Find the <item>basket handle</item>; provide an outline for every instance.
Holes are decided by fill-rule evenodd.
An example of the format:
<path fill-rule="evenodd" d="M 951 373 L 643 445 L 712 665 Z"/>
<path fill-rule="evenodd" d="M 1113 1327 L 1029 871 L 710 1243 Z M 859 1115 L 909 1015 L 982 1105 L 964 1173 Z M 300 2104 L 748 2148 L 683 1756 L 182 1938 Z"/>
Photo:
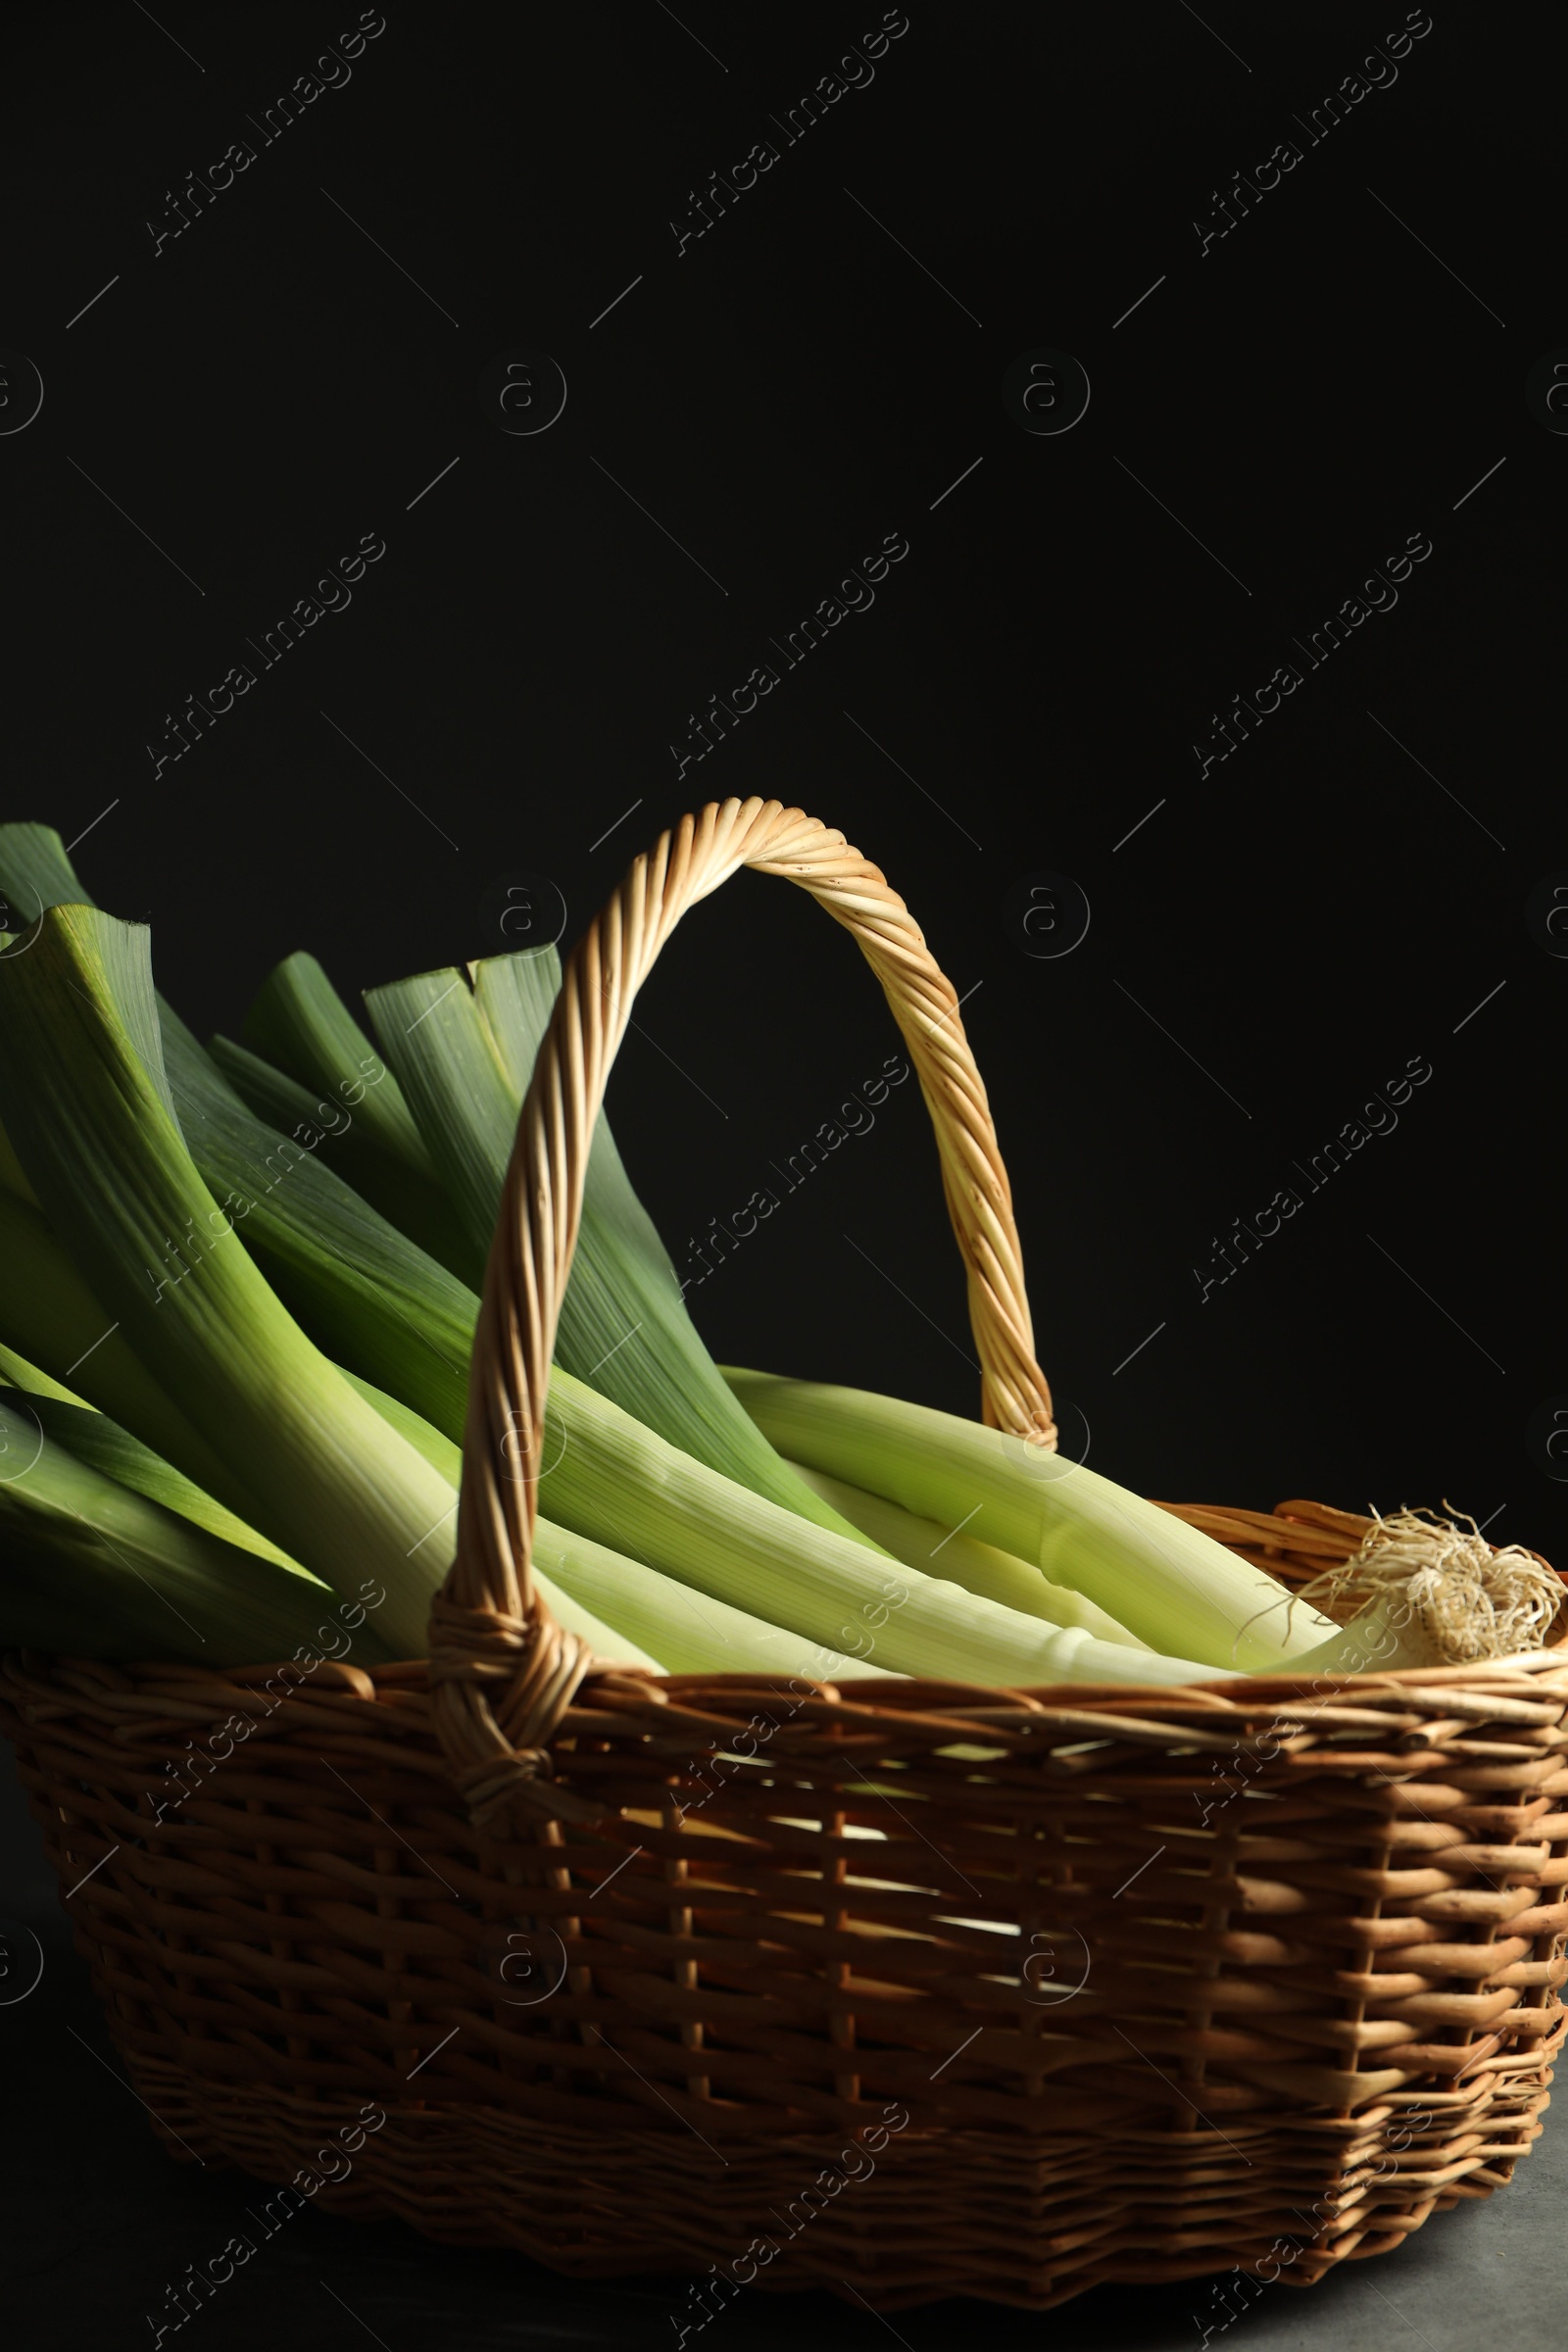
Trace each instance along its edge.
<path fill-rule="evenodd" d="M 582 1639 L 556 1626 L 531 1584 L 530 1562 L 551 1354 L 582 1208 L 586 1161 L 611 1068 L 638 991 L 683 912 L 745 865 L 803 886 L 854 936 L 880 982 L 909 1053 L 937 1137 L 946 1199 L 967 1274 L 970 1320 L 982 1366 L 981 1413 L 986 1424 L 1054 1446 L 1050 1392 L 1036 1359 L 1010 1192 L 983 1087 L 958 1015 L 958 1002 L 903 900 L 840 833 L 777 801 L 710 803 L 640 858 L 572 952 L 522 1108 L 487 1266 L 473 1350 L 455 1561 L 431 1610 L 430 1656 L 436 1726 L 455 1779 L 480 1823 L 500 1817 L 518 1799 L 532 1812 L 564 1819 L 578 1809 L 564 1790 L 550 1791 L 547 1741 L 596 1660 Z"/>

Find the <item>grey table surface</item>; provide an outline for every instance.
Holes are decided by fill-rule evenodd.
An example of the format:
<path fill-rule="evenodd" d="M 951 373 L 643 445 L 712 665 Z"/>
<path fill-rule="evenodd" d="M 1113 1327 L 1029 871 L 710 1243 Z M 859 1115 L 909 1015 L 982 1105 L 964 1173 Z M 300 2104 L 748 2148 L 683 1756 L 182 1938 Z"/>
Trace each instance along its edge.
<path fill-rule="evenodd" d="M 0 2052 L 5 2087 L 0 2309 L 9 2352 L 151 2347 L 170 2313 L 165 2290 L 221 2249 L 259 2194 L 244 2176 L 172 2162 L 126 2085 L 5 1750 L 0 1770 L 0 1918 L 38 1936 L 44 1963 L 34 1989 L 9 2001 L 0 1983 Z M 1394 2255 L 1346 2267 L 1313 2289 L 1251 2286 L 1240 2311 L 1205 2278 L 1158 2288 L 1099 2288 L 1045 2316 L 956 2300 L 883 2319 L 821 2294 L 741 2295 L 701 2329 L 703 2348 L 900 2344 L 923 2352 L 980 2332 L 996 2351 L 1046 2341 L 1065 2352 L 1187 2352 L 1243 2341 L 1256 2352 L 1460 2352 L 1494 2341 L 1523 2352 L 1564 2341 L 1556 2258 L 1568 2200 L 1568 2133 L 1548 2118 L 1545 2132 L 1506 2192 L 1437 2217 Z M 515 2255 L 430 2244 L 397 2224 L 367 2224 L 305 2208 L 165 2343 L 210 2341 L 237 2352 L 379 2343 L 389 2352 L 483 2352 L 510 2345 L 560 2345 L 674 2352 L 688 2301 L 682 2281 L 660 2278 L 592 2285 L 563 2279 Z"/>

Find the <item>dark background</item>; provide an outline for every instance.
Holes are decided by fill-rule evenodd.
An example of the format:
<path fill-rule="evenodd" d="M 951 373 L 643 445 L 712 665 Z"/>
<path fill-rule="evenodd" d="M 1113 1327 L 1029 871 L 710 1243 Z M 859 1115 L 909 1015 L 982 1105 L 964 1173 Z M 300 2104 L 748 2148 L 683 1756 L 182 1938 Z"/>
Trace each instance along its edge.
<path fill-rule="evenodd" d="M 3 139 L 9 257 L 0 344 L 42 375 L 42 411 L 0 444 L 7 522 L 7 816 L 56 824 L 102 903 L 153 922 L 160 982 L 197 1028 L 234 1030 L 270 963 L 310 946 L 345 992 L 494 947 L 497 881 L 530 873 L 563 894 L 568 947 L 637 852 L 707 798 L 777 795 L 839 826 L 905 893 L 960 995 L 1012 1176 L 1038 1328 L 1069 1447 L 1147 1494 L 1263 1506 L 1302 1493 L 1353 1508 L 1449 1501 L 1508 1538 L 1568 1559 L 1568 1519 L 1539 1420 L 1562 1391 L 1554 1096 L 1568 966 L 1527 929 L 1526 901 L 1568 860 L 1560 812 L 1560 520 L 1568 447 L 1526 407 L 1526 371 L 1567 340 L 1552 169 L 1565 44 L 1556 17 L 1442 4 L 1386 85 L 1311 145 L 1310 112 L 1405 22 L 1400 7 L 929 8 L 795 145 L 776 123 L 882 13 L 607 6 L 509 13 L 392 8 L 341 85 L 264 145 L 262 118 L 357 14 L 173 5 L 7 13 Z M 643 997 L 610 1097 L 621 1148 L 677 1258 L 872 1075 L 899 1041 L 854 948 L 799 893 L 742 874 L 682 928 Z M 961 1279 L 912 1086 L 693 1295 L 716 1355 L 975 1409 Z M 131 2237 L 96 2232 L 63 2126 L 29 2142 L 13 2292 L 37 2299 L 27 2343 L 141 2340 L 142 2313 L 206 2240 L 132 2110 L 96 2196 L 144 2201 Z M 529 2340 L 500 2315 L 513 2288 L 546 2333 L 663 2343 L 668 2297 L 591 2297 L 493 2258 L 478 2266 L 385 2232 L 373 2328 L 391 2345 Z M 910 544 L 875 594 L 683 777 L 669 747 L 892 532 Z M 1074 355 L 1093 395 L 1069 433 L 1028 434 L 1003 406 L 1003 373 L 1041 348 Z M 489 362 L 548 352 L 568 394 L 548 431 L 509 435 L 480 401 Z M 1415 1057 L 1433 1076 L 1319 1194 L 1297 1178 L 1302 1163 Z M 274 668 L 248 649 L 369 532 L 387 552 Z M 1295 648 L 1416 533 L 1434 552 L 1319 669 Z M 46 2000 L 95 2031 L 63 1943 L 34 2001 L 8 2021 L 44 2100 L 61 2065 Z M 1053 2330 L 1190 2341 L 1186 2289 L 1077 2305 Z M 1026 954 L 1019 896 L 1041 872 L 1077 882 L 1092 919 L 1071 955 Z M 1216 715 L 1294 661 L 1304 682 L 1230 758 L 1200 772 Z M 1217 1241 L 1291 1184 L 1303 1208 L 1203 1300 Z M 245 660 L 258 683 L 155 774 L 169 721 Z M 696 195 L 766 138 L 780 160 L 677 254 Z M 1353 2332 L 1375 2298 L 1342 2283 L 1248 2326 Z M 1202 252 L 1220 193 L 1291 138 L 1302 161 Z M 1423 2240 L 1397 2259 L 1433 2342 L 1460 2341 Z M 172 200 L 241 138 L 257 159 L 177 234 Z M 287 2322 L 320 2343 L 358 2335 L 303 2274 Z M 323 2277 L 366 2233 L 312 2217 Z M 16 1910 L 41 1897 L 37 1849 L 20 1829 Z M 811 2324 L 848 2342 L 883 2332 L 810 2300 Z M 1436 2226 L 1489 2248 L 1503 2209 Z"/>

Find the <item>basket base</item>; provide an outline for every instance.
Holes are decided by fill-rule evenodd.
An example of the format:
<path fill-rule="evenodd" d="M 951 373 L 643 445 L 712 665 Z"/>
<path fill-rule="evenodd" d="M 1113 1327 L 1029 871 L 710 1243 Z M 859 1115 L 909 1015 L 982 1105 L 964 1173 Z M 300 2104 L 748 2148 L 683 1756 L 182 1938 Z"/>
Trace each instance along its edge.
<path fill-rule="evenodd" d="M 1304 2145 L 1299 2127 L 1125 2133 L 1110 2138 L 953 2131 L 890 2137 L 879 2154 L 822 2133 L 733 2145 L 727 2157 L 680 2134 L 576 2129 L 456 2101 L 382 2110 L 256 2084 L 232 2089 L 158 2061 L 126 2059 L 171 2154 L 293 2184 L 273 2191 L 257 2217 L 270 2233 L 310 2200 L 352 2219 L 399 2218 L 432 2240 L 512 2248 L 568 2278 L 700 2275 L 701 2283 L 670 2291 L 676 2316 L 700 2326 L 744 2287 L 826 2290 L 883 2312 L 962 2296 L 1044 2312 L 1104 2282 L 1154 2285 L 1226 2272 L 1307 2286 L 1341 2263 L 1390 2252 L 1433 2214 L 1501 2188 L 1540 2133 L 1551 2074 L 1545 2065 L 1480 2076 L 1401 2127 L 1397 2107 L 1350 2143 Z"/>

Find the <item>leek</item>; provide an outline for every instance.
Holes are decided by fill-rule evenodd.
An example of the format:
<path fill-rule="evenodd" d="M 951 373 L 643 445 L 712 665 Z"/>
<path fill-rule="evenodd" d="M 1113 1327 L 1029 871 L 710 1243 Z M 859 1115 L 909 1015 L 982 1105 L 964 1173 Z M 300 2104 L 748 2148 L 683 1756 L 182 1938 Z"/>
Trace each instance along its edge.
<path fill-rule="evenodd" d="M 315 1348 L 270 1291 L 190 1161 L 169 1105 L 144 934 L 84 908 L 53 908 L 21 946 L 0 956 L 0 1064 L 18 1154 L 47 1211 L 128 1342 L 253 1495 L 238 1514 L 328 1581 L 374 1573 L 388 1590 L 382 1632 L 408 1655 L 419 1652 L 428 1597 L 442 1571 L 436 1537 L 453 1515 L 453 1488 Z M 555 1522 L 826 1648 L 912 1674 L 984 1683 L 1051 1683 L 1074 1676 L 1187 1681 L 1202 1669 L 1100 1642 L 1080 1628 L 1057 1629 L 905 1568 L 887 1582 L 888 1559 L 719 1476 L 563 1372 L 551 1386 L 540 1499 Z M 157 1294 L 139 1271 L 172 1257 Z M 171 1235 L 205 1237 L 184 1256 Z"/>
<path fill-rule="evenodd" d="M 888 1559 L 719 1476 L 564 1373 L 556 1373 L 548 1396 L 539 1499 L 554 1521 L 807 1641 L 910 1675 L 950 1682 L 1025 1687 L 1074 1680 L 1177 1683 L 1212 1679 L 1213 1665 L 1100 1640 L 1080 1627 L 1060 1628 Z"/>
<path fill-rule="evenodd" d="M 48 907 L 30 934 L 0 954 L 0 1069 L 10 1139 L 48 1218 L 107 1313 L 245 1493 L 238 1514 L 338 1589 L 373 1575 L 387 1588 L 382 1635 L 405 1654 L 417 1654 L 440 1566 L 416 1563 L 412 1554 L 450 1507 L 447 1486 L 397 1437 L 304 1336 L 235 1237 L 235 1195 L 220 1208 L 185 1152 L 164 1070 L 145 932 L 84 907 Z M 171 1447 L 167 1457 L 206 1486 L 190 1462 Z"/>
<path fill-rule="evenodd" d="M 173 1101 L 201 1172 L 213 1186 L 250 1201 L 239 1235 L 263 1261 L 313 1341 L 359 1385 L 371 1379 L 447 1449 L 432 1453 L 396 1415 L 383 1414 L 442 1475 L 445 1494 L 412 1534 L 421 1563 L 431 1563 L 449 1532 L 465 1414 L 467 1361 L 478 1301 L 474 1296 L 378 1217 L 312 1156 L 264 1153 L 276 1140 L 232 1099 L 184 1032 L 166 1030 Z M 580 1447 L 591 1432 L 597 1469 L 584 1480 L 571 1460 L 558 1470 L 547 1508 L 574 1535 L 644 1561 L 643 1488 L 685 1459 L 656 1440 L 616 1405 L 557 1373 L 547 1413 L 546 1461 L 553 1461 L 568 1443 L 562 1416 L 569 1398 Z M 644 1638 L 649 1622 L 598 1612 L 662 1662 L 678 1657 L 706 1670 L 714 1663 L 710 1650 L 692 1647 L 690 1599 L 667 1592 L 658 1597 L 686 1623 L 665 1650 Z M 692 1461 L 683 1463 L 702 1487 L 705 1523 L 721 1549 L 731 1518 L 750 1501 L 748 1491 Z M 172 1431 L 157 1435 L 118 1396 L 110 1409 L 170 1459 L 181 1460 L 181 1440 Z M 833 1655 L 829 1671 L 848 1671 L 841 1654 L 865 1635 L 804 1628 Z M 770 1639 L 744 1655 L 738 1648 L 727 1662 L 771 1671 L 784 1655 Z M 681 1580 L 679 1525 L 665 1534 L 660 1565 Z M 247 1496 L 228 1494 L 245 1520 L 259 1518 Z M 74 1279 L 62 1262 L 56 1280 Z"/>
<path fill-rule="evenodd" d="M 6 1363 L 87 1400 L 17 1400 L 48 1468 L 28 1510 L 16 1614 L 33 1640 L 71 1588 L 46 1589 L 37 1562 L 82 1550 L 109 1641 L 146 1642 L 145 1598 L 105 1568 L 102 1544 L 134 1523 L 149 1561 L 171 1530 L 208 1547 L 206 1587 L 220 1608 L 233 1558 L 246 1560 L 239 1615 L 283 1588 L 375 1576 L 385 1592 L 377 1630 L 399 1654 L 417 1653 L 451 1542 L 476 1297 L 451 1265 L 476 1269 L 488 1245 L 529 1073 L 560 984 L 555 952 L 493 959 L 371 992 L 372 1016 L 398 1077 L 384 1071 L 314 959 L 293 956 L 269 979 L 238 1046 L 210 1056 L 153 989 L 145 933 L 86 906 L 57 837 L 42 827 L 0 827 L 0 885 L 45 908 L 27 936 L 0 949 L 0 1234 L 21 1244 L 0 1308 Z M 688 1672 L 892 1673 L 1019 1688 L 1076 1681 L 1180 1684 L 1279 1662 L 1338 1630 L 1218 1545 L 1079 1467 L 918 1407 L 748 1375 L 719 1376 L 687 1314 L 675 1275 L 600 1118 L 545 1417 L 537 1572 L 546 1604 L 603 1656 Z M 334 1152 L 417 1235 L 419 1200 L 441 1201 L 462 1242 L 426 1250 L 317 1155 L 335 1132 Z M 65 1505 L 71 1479 L 91 1509 Z"/>
<path fill-rule="evenodd" d="M 895 1500 L 908 1510 L 954 1526 L 982 1506 L 990 1541 L 1095 1601 L 1154 1651 L 1181 1653 L 1229 1670 L 1268 1672 L 1337 1636 L 1340 1628 L 1265 1573 L 1174 1516 L 1065 1457 L 1044 1452 L 1021 1440 L 929 1408 L 866 1393 L 726 1368 L 734 1392 L 776 1446 L 790 1457 Z"/>
<path fill-rule="evenodd" d="M 554 1515 L 537 1521 L 533 1561 L 551 1613 L 571 1624 L 570 1603 L 586 1606 L 614 1631 L 611 1655 L 624 1655 L 627 1637 L 665 1671 L 806 1673 L 818 1680 L 892 1673 L 982 1682 L 1131 1681 L 1175 1684 L 1211 1678 L 1212 1669 L 1190 1658 L 1156 1658 L 1118 1627 L 1100 1637 L 1094 1627 L 1110 1621 L 1067 1592 L 1061 1602 L 1083 1609 L 1083 1622 L 1054 1621 L 1044 1608 L 1025 1615 L 931 1575 L 906 1573 L 709 1471 L 566 1374 L 555 1372 L 547 1404 L 540 1503 Z M 461 1473 L 461 1448 L 397 1401 L 357 1379 L 360 1390 L 455 1488 Z"/>
<path fill-rule="evenodd" d="M 343 1104 L 301 1101 L 266 1062 L 219 1040 L 211 1056 L 161 997 L 156 1008 L 169 1100 L 196 1167 L 214 1192 L 247 1201 L 244 1240 L 284 1303 L 333 1360 L 391 1391 L 449 1437 L 461 1438 L 477 1297 L 450 1272 L 451 1251 L 427 1252 L 337 1177 L 315 1149 L 368 1138 L 358 1164 L 395 1165 L 421 1177 L 431 1165 L 395 1077 L 368 1088 L 356 1075 L 376 1057 L 316 959 L 296 954 L 269 976 L 245 1031 L 289 1068 L 342 1094 Z M 557 1338 L 561 1363 L 702 1462 L 822 1527 L 879 1548 L 775 1454 L 729 1394 L 683 1306 L 674 1274 L 601 1115 L 589 1166 L 581 1233 Z M 532 1063 L 560 987 L 560 963 L 553 950 L 482 960 L 468 972 L 394 984 L 368 998 L 381 1035 L 402 1026 L 406 1075 L 482 1265 Z M 46 826 L 0 826 L 0 883 L 25 904 L 88 903 L 56 834 Z M 294 1113 L 292 1137 L 266 1121 Z"/>
<path fill-rule="evenodd" d="M 1033 1619 L 894 1563 L 742 1490 L 681 1453 L 568 1375 L 557 1373 L 548 1398 L 541 1498 L 560 1519 L 538 1519 L 534 1556 L 545 1597 L 564 1623 L 562 1596 L 592 1608 L 670 1672 L 769 1672 L 834 1680 L 884 1673 L 920 1674 L 934 1680 L 1024 1685 L 1075 1681 L 1179 1684 L 1213 1678 L 1211 1668 Z M 461 1464 L 459 1449 L 367 1383 L 355 1384 L 455 1484 Z"/>

